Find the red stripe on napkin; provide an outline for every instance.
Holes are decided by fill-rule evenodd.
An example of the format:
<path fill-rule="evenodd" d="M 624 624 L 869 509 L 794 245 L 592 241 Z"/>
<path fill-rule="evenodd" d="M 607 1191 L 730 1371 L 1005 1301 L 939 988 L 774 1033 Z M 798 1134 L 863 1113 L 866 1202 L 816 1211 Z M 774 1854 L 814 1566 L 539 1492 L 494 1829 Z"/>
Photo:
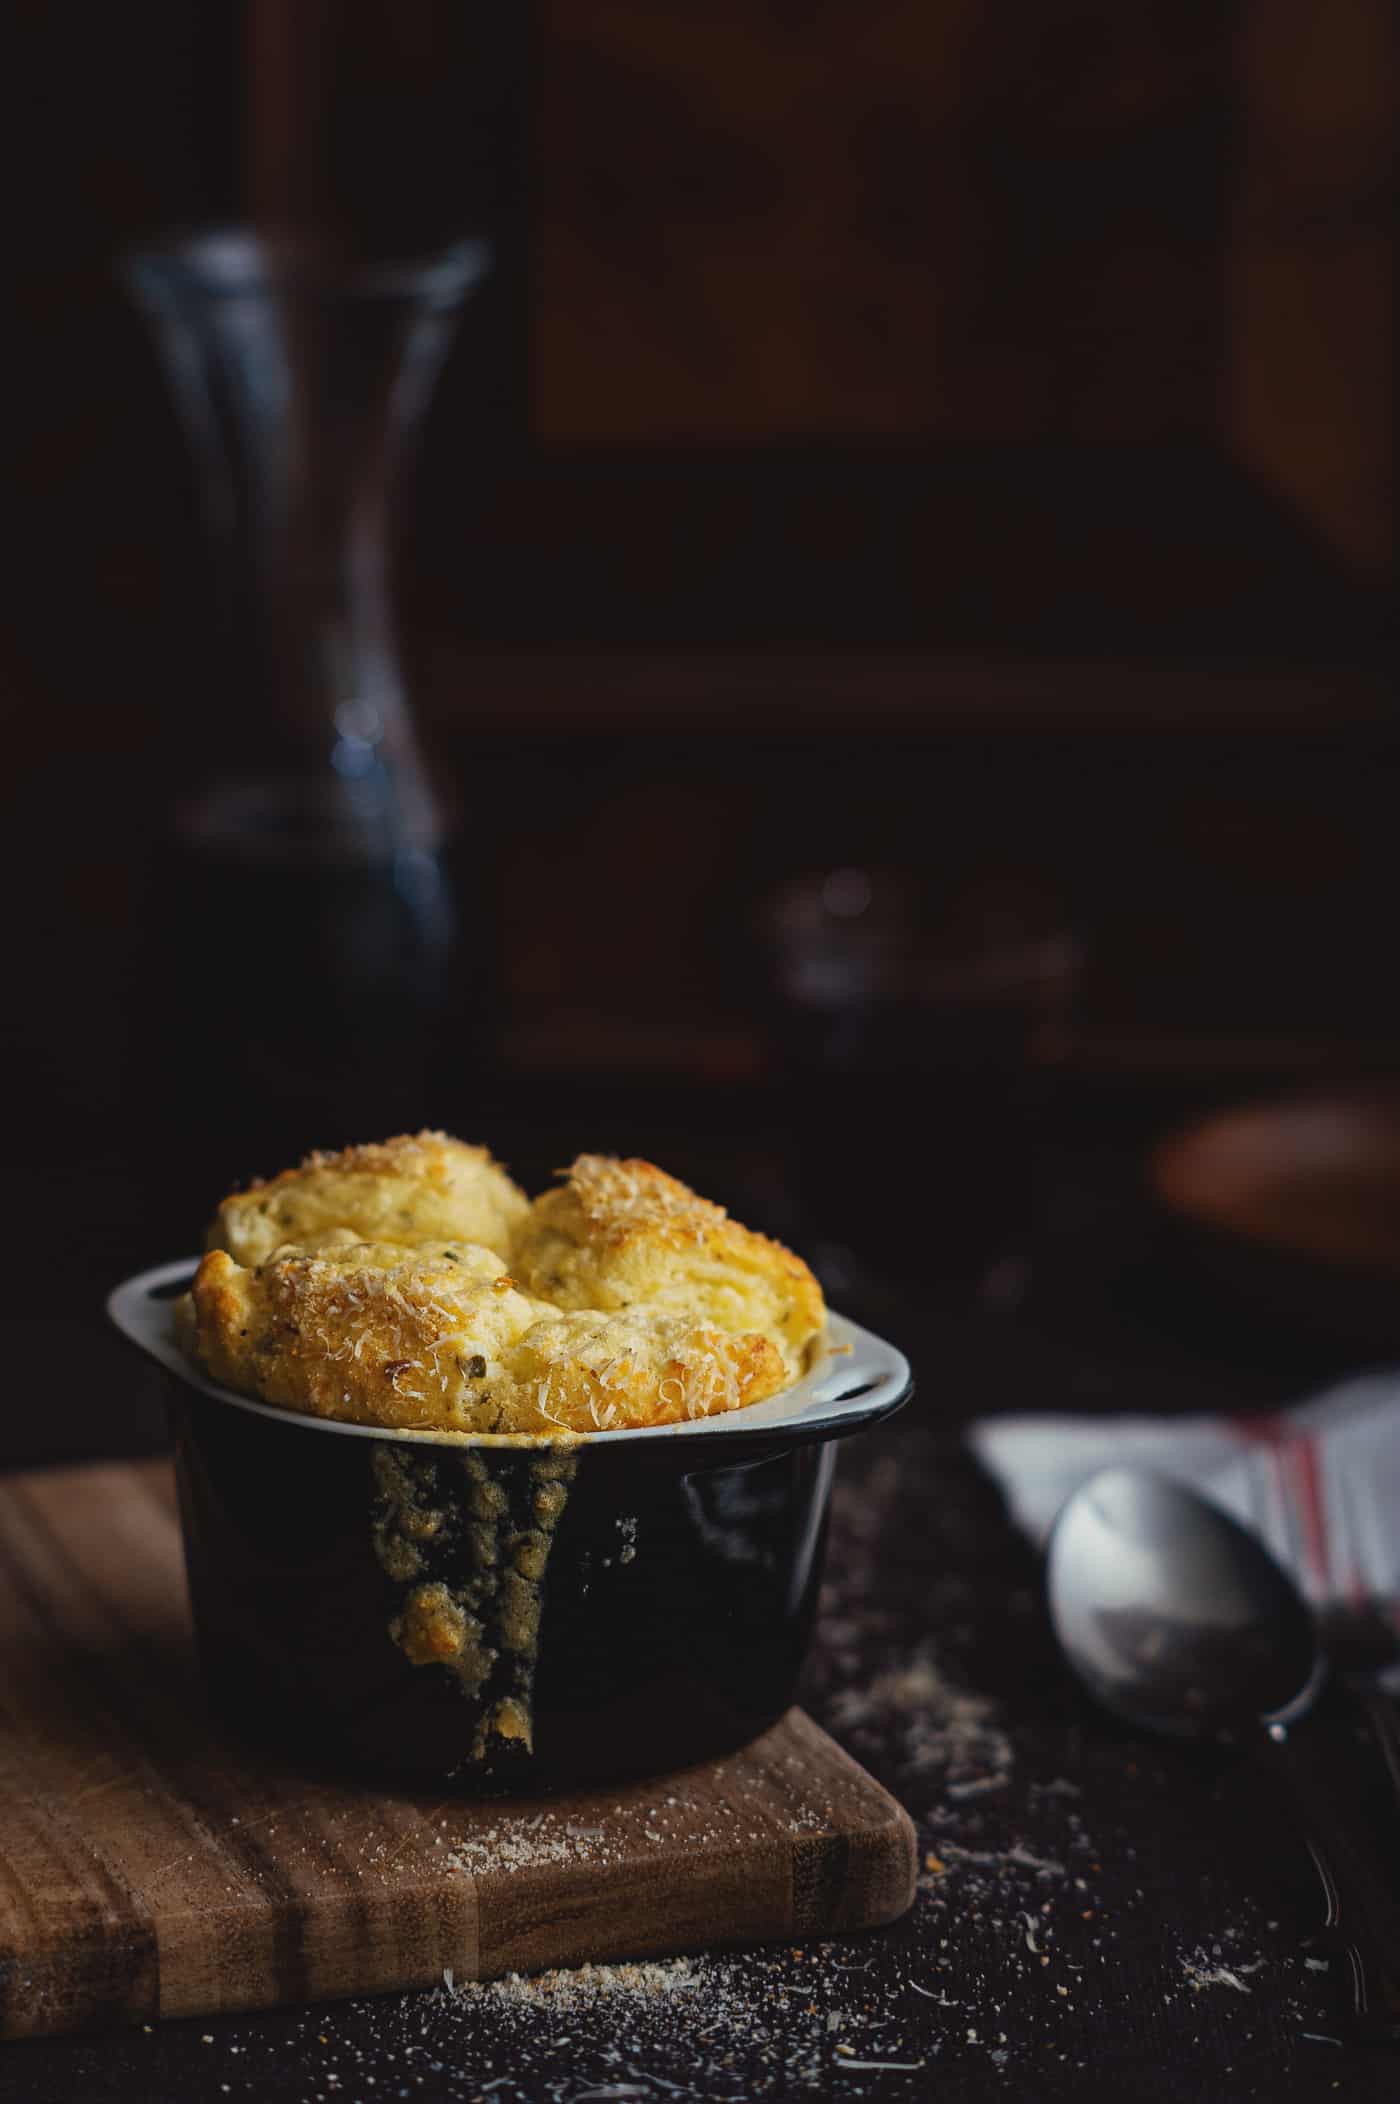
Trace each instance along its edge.
<path fill-rule="evenodd" d="M 1330 1559 L 1325 1504 L 1323 1493 L 1321 1453 L 1313 1434 L 1305 1432 L 1293 1439 L 1287 1450 L 1291 1455 L 1297 1491 L 1297 1502 L 1302 1524 L 1303 1549 L 1311 1574 L 1321 1589 L 1327 1588 L 1330 1580 Z"/>

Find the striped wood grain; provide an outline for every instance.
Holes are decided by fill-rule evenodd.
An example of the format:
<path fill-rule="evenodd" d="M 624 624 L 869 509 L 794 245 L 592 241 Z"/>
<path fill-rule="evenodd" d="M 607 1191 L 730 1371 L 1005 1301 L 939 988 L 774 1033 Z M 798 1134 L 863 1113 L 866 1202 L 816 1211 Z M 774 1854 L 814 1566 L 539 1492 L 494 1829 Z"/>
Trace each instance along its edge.
<path fill-rule="evenodd" d="M 823 1934 L 893 1919 L 913 1898 L 914 1831 L 900 1807 L 799 1710 L 743 1752 L 672 1777 L 527 1803 L 440 1798 L 341 1784 L 273 1768 L 223 1739 L 206 1714 L 194 1659 L 173 1489 L 165 1463 L 97 1465 L 0 1479 L 0 2035 L 19 2036 L 431 1984 L 449 1967 L 460 1980 L 564 1964 L 691 1951 L 716 1943 Z"/>

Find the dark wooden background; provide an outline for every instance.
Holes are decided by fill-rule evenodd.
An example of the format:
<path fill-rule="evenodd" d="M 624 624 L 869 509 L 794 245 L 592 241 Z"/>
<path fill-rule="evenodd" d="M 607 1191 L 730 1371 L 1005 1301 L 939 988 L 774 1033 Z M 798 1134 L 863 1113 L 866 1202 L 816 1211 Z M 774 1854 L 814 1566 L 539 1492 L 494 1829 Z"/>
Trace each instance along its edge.
<path fill-rule="evenodd" d="M 858 1072 L 818 1101 L 856 1163 L 843 1237 L 980 1218 L 1030 1296 L 992 1320 L 929 1258 L 914 1285 L 863 1275 L 841 1295 L 916 1356 L 922 1400 L 843 1488 L 837 1590 L 855 1570 L 875 1630 L 841 1666 L 855 1688 L 933 1632 L 958 1679 L 1003 1698 L 1029 1775 L 1079 1774 L 1093 1830 L 1119 1836 L 1126 1982 L 1079 2017 L 1093 2071 L 953 2067 L 981 2095 L 1171 2096 L 1388 2096 L 1389 2069 L 1297 2045 L 1288 1981 L 1315 1904 L 1304 1866 L 1247 1823 L 1185 1757 L 1123 1743 L 1074 1703 L 1048 1656 L 1029 1563 L 958 1447 L 961 1418 L 983 1408 L 1276 1405 L 1353 1362 L 1185 1289 L 1131 1189 L 1149 1140 L 1195 1106 L 1339 1069 L 1395 1067 L 1400 1026 L 1392 919 L 1400 754 L 1391 705 L 1394 9 L 1387 0 L 816 0 L 557 0 L 527 11 L 434 1 L 25 3 L 6 19 L 8 285 L 0 876 L 8 913 L 0 1046 L 10 1062 L 2 1462 L 156 1448 L 162 1420 L 101 1325 L 100 1296 L 119 1275 L 192 1246 L 217 1191 L 303 1145 L 369 1136 L 312 1086 L 292 1104 L 222 1084 L 227 1058 L 275 1005 L 266 917 L 240 925 L 217 1006 L 194 1012 L 189 903 L 169 845 L 171 803 L 198 766 L 239 747 L 211 659 L 212 601 L 191 474 L 149 342 L 115 284 L 114 258 L 161 229 L 245 215 L 265 183 L 308 182 L 364 243 L 392 247 L 486 226 L 501 257 L 445 368 L 399 538 L 400 603 L 420 722 L 459 819 L 449 861 L 460 923 L 451 1001 L 403 1025 L 405 1113 L 490 1139 L 532 1180 L 584 1144 L 639 1146 L 816 1252 L 801 1145 L 755 919 L 775 884 L 838 865 L 891 868 L 946 900 L 1005 882 L 1080 932 L 1088 969 L 1060 1039 L 1034 1235 L 988 1099 L 966 1124 L 999 1145 L 998 1171 L 890 1150 Z M 240 2066 L 195 2032 L 6 2062 L 16 2097 L 212 2095 Z M 1214 1932 L 1249 1889 L 1285 1954 L 1251 2001 L 1190 1999 L 1151 1937 Z M 332 126 L 311 155 L 295 124 L 296 28 L 334 30 Z M 247 2039 L 252 2093 L 303 2093 L 282 2027 Z M 962 1838 L 1061 1847 L 1022 1797 Z M 906 1936 L 923 1968 L 944 1929 L 930 1899 Z M 370 2016 L 351 2014 L 343 2036 L 382 2075 Z M 859 1750 L 908 1795 L 894 1740 Z M 470 2095 L 494 2031 L 444 2093 Z"/>
<path fill-rule="evenodd" d="M 1076 913 L 1091 938 L 1085 1057 L 1129 1063 L 1165 1038 L 1233 1058 L 1243 1037 L 1309 1053 L 1332 1039 L 1386 1052 L 1396 1022 L 1385 952 L 1395 755 L 1390 710 L 1394 13 L 1384 0 L 1187 0 L 962 0 L 648 6 L 559 0 L 527 11 L 323 0 L 293 16 L 263 5 L 96 10 L 70 2 L 14 11 L 10 73 L 24 182 L 12 190 L 7 615 L 0 652 L 15 937 L 31 986 L 64 960 L 17 1029 L 43 1067 L 72 1032 L 70 1001 L 97 1017 L 181 772 L 237 737 L 210 698 L 210 602 L 191 475 L 150 346 L 115 281 L 113 258 L 159 229 L 244 213 L 295 131 L 288 23 L 334 32 L 325 189 L 364 239 L 401 244 L 484 224 L 500 242 L 498 279 L 470 312 L 440 386 L 401 539 L 402 610 L 421 720 L 464 824 L 463 895 L 498 970 L 498 1041 L 535 1056 L 566 1032 L 585 1062 L 755 1072 L 764 1056 L 740 953 L 754 900 L 793 871 L 865 857 L 947 873 L 1012 864 Z M 596 985 L 590 931 L 620 919 L 643 1004 Z"/>
<path fill-rule="evenodd" d="M 171 800 L 193 771 L 239 747 L 211 662 L 212 602 L 191 471 L 150 344 L 115 280 L 115 259 L 158 231 L 247 213 L 268 182 L 302 183 L 365 244 L 399 247 L 485 226 L 501 254 L 444 370 L 399 536 L 400 606 L 420 721 L 459 821 L 453 856 L 473 1050 L 456 1059 L 449 1014 L 427 1114 L 474 1129 L 513 1089 L 547 1087 L 561 1132 L 587 1120 L 599 1086 L 749 1089 L 758 1119 L 775 1069 L 755 919 L 771 887 L 803 871 L 866 861 L 943 891 L 1009 877 L 1080 929 L 1088 962 L 1069 1057 L 1087 1081 L 1293 1074 L 1340 1061 L 1391 1064 L 1400 1029 L 1390 923 L 1398 751 L 1390 701 L 1394 15 L 1385 0 L 1188 0 L 963 0 L 473 9 L 433 0 L 95 10 L 72 1 L 13 12 L 8 66 L 24 182 L 11 190 L 6 616 L 0 638 L 12 1058 L 36 1177 L 58 1132 L 91 1158 L 189 1161 L 191 1183 L 257 1167 L 258 1101 L 208 1114 L 204 1056 L 189 1027 L 166 841 Z M 318 161 L 294 117 L 328 67 Z M 297 1139 L 345 1137 L 310 1100 Z"/>

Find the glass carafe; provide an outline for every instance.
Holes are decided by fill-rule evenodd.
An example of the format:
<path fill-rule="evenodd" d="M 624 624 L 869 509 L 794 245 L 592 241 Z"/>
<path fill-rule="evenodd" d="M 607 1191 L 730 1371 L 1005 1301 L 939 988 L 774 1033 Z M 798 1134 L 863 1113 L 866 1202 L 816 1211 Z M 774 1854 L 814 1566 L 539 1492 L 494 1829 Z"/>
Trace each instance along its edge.
<path fill-rule="evenodd" d="M 462 966 L 442 864 L 446 802 L 425 763 L 409 710 L 391 609 L 388 524 L 395 481 L 430 395 L 462 304 L 488 269 L 486 244 L 466 240 L 424 259 L 355 265 L 318 250 L 229 228 L 149 248 L 129 260 L 127 280 L 153 328 L 197 469 L 218 594 L 210 644 L 181 716 L 192 780 L 175 813 L 168 952 L 178 973 L 178 1021 L 168 1058 L 199 1062 L 235 1127 L 266 1147 L 370 1136 L 429 1115 L 433 1056 Z"/>

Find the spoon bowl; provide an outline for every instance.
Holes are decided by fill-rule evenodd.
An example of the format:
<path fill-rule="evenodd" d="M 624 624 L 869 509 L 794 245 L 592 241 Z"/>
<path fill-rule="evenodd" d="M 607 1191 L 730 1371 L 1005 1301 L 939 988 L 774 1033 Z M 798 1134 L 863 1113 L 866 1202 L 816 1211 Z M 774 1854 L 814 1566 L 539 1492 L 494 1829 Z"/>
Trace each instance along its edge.
<path fill-rule="evenodd" d="M 1055 1522 L 1046 1559 L 1049 1606 L 1057 1637 L 1070 1666 L 1100 1703 L 1140 1727 L 1171 1735 L 1254 1736 L 1284 1793 L 1280 1812 L 1287 1830 L 1300 1829 L 1319 1873 L 1326 1911 L 1324 1925 L 1340 1942 L 1351 1996 L 1347 2021 L 1356 2037 L 1392 2046 L 1400 2043 L 1400 1907 L 1379 1866 L 1374 1838 L 1310 1754 L 1319 1750 L 1319 1725 L 1308 1717 L 1326 1674 L 1311 1613 L 1291 1580 L 1252 1534 L 1188 1487 L 1146 1470 L 1122 1467 L 1101 1471 L 1072 1494 Z"/>
<path fill-rule="evenodd" d="M 1322 1658 L 1312 1616 L 1292 1581 L 1258 1540 L 1223 1511 L 1178 1482 L 1146 1470 L 1122 1467 L 1100 1471 L 1069 1497 L 1050 1538 L 1047 1569 L 1050 1609 L 1058 1640 L 1072 1668 L 1100 1702 L 1129 1721 L 1175 1735 L 1229 1733 L 1260 1722 L 1291 1722 L 1309 1705 L 1322 1681 Z"/>

